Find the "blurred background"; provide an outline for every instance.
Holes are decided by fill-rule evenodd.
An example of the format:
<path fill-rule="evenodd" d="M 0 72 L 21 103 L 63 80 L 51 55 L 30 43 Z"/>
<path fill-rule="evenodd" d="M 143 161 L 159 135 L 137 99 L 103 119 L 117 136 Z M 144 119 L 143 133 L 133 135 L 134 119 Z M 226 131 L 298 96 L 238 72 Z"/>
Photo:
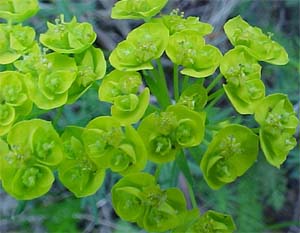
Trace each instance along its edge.
<path fill-rule="evenodd" d="M 242 177 L 232 184 L 226 186 L 217 191 L 212 191 L 203 180 L 198 164 L 205 147 L 192 148 L 188 155 L 190 167 L 194 182 L 194 188 L 199 207 L 203 211 L 210 209 L 231 214 L 235 220 L 239 233 L 254 233 L 265 232 L 300 233 L 300 197 L 299 192 L 300 170 L 299 145 L 290 153 L 287 160 L 281 168 L 277 169 L 267 164 L 262 154 L 259 155 L 259 161 Z M 265 33 L 270 32 L 274 34 L 272 38 L 285 47 L 289 55 L 290 61 L 286 66 L 276 66 L 263 63 L 262 77 L 267 87 L 267 94 L 278 92 L 286 93 L 294 106 L 296 112 L 299 113 L 299 87 L 300 19 L 299 14 L 300 0 L 170 0 L 163 13 L 168 13 L 173 9 L 178 8 L 188 16 L 197 16 L 203 21 L 214 25 L 214 32 L 206 38 L 208 42 L 218 47 L 223 53 L 232 48 L 222 29 L 224 24 L 229 18 L 240 15 L 252 25 L 260 27 Z M 132 225 L 121 220 L 115 215 L 110 202 L 110 189 L 119 177 L 107 171 L 106 180 L 102 187 L 95 195 L 78 200 L 57 181 L 47 195 L 32 201 L 17 201 L 10 197 L 0 188 L 0 233 L 17 232 L 34 232 L 38 233 L 49 232 L 57 233 L 94 232 L 107 233 L 111 232 L 120 233 L 126 232 L 135 233 L 143 231 Z M 141 21 L 123 20 L 114 20 L 110 18 L 111 9 L 115 1 L 107 0 L 49 0 L 40 2 L 41 9 L 37 15 L 25 23 L 33 26 L 39 34 L 46 30 L 46 21 L 53 21 L 59 14 L 64 14 L 66 21 L 76 16 L 79 21 L 86 21 L 92 23 L 98 36 L 95 46 L 102 48 L 107 57 L 118 42 L 124 39 L 130 30 L 142 23 Z M 55 110 L 41 116 L 45 119 L 57 121 L 59 130 L 70 124 L 85 126 L 88 121 L 97 116 L 109 114 L 109 105 L 98 101 L 96 88 L 92 88 L 76 103 L 69 106 L 64 106 L 62 112 Z M 219 122 L 230 117 L 233 122 L 238 122 L 250 126 L 254 123 L 251 117 L 238 117 L 227 98 L 223 97 L 209 114 L 211 121 Z M 167 165 L 162 167 L 160 183 L 162 187 L 167 187 L 170 183 L 168 176 L 171 167 Z M 179 171 L 175 183 L 185 191 L 186 187 L 186 180 Z M 296 136 L 299 143 L 299 129 Z M 151 164 L 146 168 L 151 170 Z"/>

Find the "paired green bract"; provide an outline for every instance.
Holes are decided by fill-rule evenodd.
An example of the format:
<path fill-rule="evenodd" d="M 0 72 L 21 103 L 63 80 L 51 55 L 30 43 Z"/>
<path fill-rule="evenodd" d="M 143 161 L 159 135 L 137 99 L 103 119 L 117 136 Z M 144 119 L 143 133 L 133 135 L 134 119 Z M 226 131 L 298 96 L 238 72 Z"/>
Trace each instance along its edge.
<path fill-rule="evenodd" d="M 117 69 L 123 71 L 134 71 L 146 69 L 153 69 L 151 61 L 160 57 L 163 53 L 168 43 L 169 33 L 167 28 L 163 24 L 159 23 L 146 23 L 131 31 L 128 35 L 126 39 L 118 44 L 117 46 L 112 52 L 109 58 L 110 63 Z"/>
<path fill-rule="evenodd" d="M 32 106 L 32 102 L 29 98 L 27 89 L 25 85 L 25 79 L 26 77 L 18 72 L 14 71 L 6 71 L 0 73 L 0 88 L 1 86 L 0 93 L 0 136 L 4 135 L 9 132 L 10 129 L 14 123 L 16 121 L 23 116 L 25 116 L 31 112 Z"/>
<path fill-rule="evenodd" d="M 157 113 L 153 113 L 144 118 L 141 122 L 138 128 L 138 133 L 142 136 L 148 152 L 148 159 L 157 163 L 163 163 L 175 160 L 175 155 L 183 148 L 192 147 L 200 144 L 204 135 L 206 112 L 196 112 L 181 104 L 176 105 L 172 105 L 167 108 L 165 112 Z"/>
<path fill-rule="evenodd" d="M 112 116 L 119 120 L 123 125 L 126 125 L 138 122 L 144 114 L 148 106 L 150 97 L 150 93 L 148 88 L 145 88 L 138 96 L 137 93 L 142 83 L 142 79 L 139 73 L 134 71 L 130 72 L 125 72 L 117 70 L 114 70 L 106 76 L 103 80 L 99 89 L 99 98 L 100 100 L 112 103 L 111 112 Z"/>
<path fill-rule="evenodd" d="M 229 215 L 223 214 L 215 211 L 209 210 L 202 215 L 200 217 L 198 209 L 193 210 L 185 212 L 187 213 L 183 216 L 182 220 L 182 224 L 174 230 L 173 229 L 172 233 L 213 233 L 217 232 L 224 233 L 230 233 L 235 231 L 236 227 L 231 216 Z"/>
<path fill-rule="evenodd" d="M 112 9 L 111 16 L 114 19 L 149 19 L 159 13 L 163 7 L 167 4 L 168 0 L 120 0 L 122 1 L 118 1 Z"/>
<path fill-rule="evenodd" d="M 205 180 L 212 189 L 217 189 L 234 181 L 248 170 L 256 161 L 260 146 L 268 162 L 278 168 L 297 143 L 293 136 L 299 123 L 292 105 L 285 94 L 273 94 L 265 97 L 265 86 L 261 79 L 261 65 L 257 62 L 262 61 L 281 66 L 288 62 L 288 56 L 283 47 L 273 41 L 258 28 L 251 26 L 239 16 L 228 21 L 224 26 L 225 32 L 234 47 L 223 56 L 218 48 L 206 43 L 204 37 L 213 31 L 213 27 L 192 16 L 186 18 L 178 10 L 153 18 L 167 4 L 167 0 L 122 0 L 117 2 L 112 10 L 112 19 L 142 19 L 146 22 L 132 30 L 124 41 L 120 42 L 110 55 L 109 60 L 114 69 L 106 75 L 106 61 L 102 51 L 92 45 L 97 38 L 91 23 L 78 23 L 75 17 L 69 22 L 65 22 L 63 15 L 53 23 L 47 22 L 48 30 L 35 41 L 35 30 L 27 26 L 22 26 L 21 22 L 38 12 L 37 0 L 0 0 L 0 17 L 8 23 L 0 23 L 0 65 L 5 71 L 0 72 L 0 177 L 4 190 L 16 199 L 28 200 L 42 196 L 49 191 L 54 180 L 53 172 L 57 169 L 60 182 L 78 198 L 95 194 L 103 184 L 107 168 L 123 177 L 111 189 L 113 207 L 118 215 L 124 220 L 135 223 L 149 232 L 202 232 L 213 233 L 217 232 L 232 233 L 236 228 L 231 216 L 210 210 L 201 215 L 193 202 L 194 209 L 188 211 L 183 193 L 177 188 L 161 189 L 152 175 L 143 172 L 149 159 L 157 168 L 155 177 L 159 177 L 160 165 L 174 161 L 189 181 L 188 164 L 183 152 L 202 143 L 208 134 L 214 136 L 201 160 L 200 166 Z M 59 137 L 50 122 L 38 119 L 24 120 L 32 117 L 31 113 L 33 104 L 42 109 L 49 110 L 73 103 L 89 89 L 97 80 L 102 79 L 98 91 L 99 100 L 111 103 L 111 116 L 100 116 L 93 119 L 84 127 L 67 126 Z M 260 127 L 252 130 L 239 124 L 214 125 L 206 115 L 223 93 L 223 89 L 237 112 L 241 114 L 253 114 Z M 173 85 L 175 104 L 171 100 L 162 64 L 160 60 L 164 53 L 173 64 Z M 221 74 L 206 88 L 203 79 L 191 82 L 188 77 L 201 78 L 213 75 L 219 66 Z M 221 89 L 211 94 L 223 74 L 226 80 Z M 150 92 L 155 96 L 161 108 L 150 103 Z M 179 77 L 183 75 L 187 77 L 180 84 Z M 143 80 L 149 86 L 143 88 Z"/>
<path fill-rule="evenodd" d="M 18 23 L 24 21 L 37 13 L 39 9 L 38 1 L 36 0 L 0 0 L 0 18 L 2 18 L 10 22 Z"/>
<path fill-rule="evenodd" d="M 103 168 L 109 168 L 113 171 L 121 174 L 122 175 L 143 170 L 146 164 L 147 158 L 147 151 L 140 136 L 132 126 L 126 126 L 124 131 L 118 121 L 115 117 L 103 116 L 93 119 L 85 128 L 82 135 L 84 148 L 90 159 L 96 163 L 99 166 Z"/>
<path fill-rule="evenodd" d="M 288 61 L 288 55 L 283 47 L 276 42 L 271 39 L 270 35 L 265 35 L 260 28 L 251 26 L 239 16 L 237 16 L 227 21 L 224 26 L 224 30 L 226 34 L 232 45 L 236 46 L 240 45 L 245 47 L 249 54 L 259 61 L 264 61 L 272 64 L 279 65 L 285 65 Z"/>
<path fill-rule="evenodd" d="M 237 111 L 242 114 L 253 114 L 256 107 L 264 97 L 265 93 L 265 88 L 264 84 L 261 80 L 261 67 L 257 61 L 263 61 L 277 65 L 285 65 L 288 61 L 288 56 L 284 48 L 276 42 L 271 40 L 270 36 L 265 35 L 259 28 L 251 26 L 239 16 L 231 19 L 224 25 L 224 30 L 230 41 L 235 47 L 235 48 L 226 53 L 221 62 L 220 69 L 227 81 L 227 84 L 223 86 L 229 99 Z"/>
<path fill-rule="evenodd" d="M 99 189 L 103 182 L 105 177 L 105 170 L 101 165 L 97 164 L 90 159 L 86 150 L 84 146 L 83 137 L 82 137 L 84 130 L 83 128 L 72 126 L 68 126 L 64 131 L 61 137 L 63 144 L 64 159 L 60 164 L 58 168 L 58 172 L 60 181 L 77 197 L 82 197 L 94 194 Z"/>
<path fill-rule="evenodd" d="M 265 95 L 265 88 L 264 84 L 261 79 L 261 67 L 256 60 L 256 59 L 251 56 L 243 46 L 238 46 L 233 49 L 227 52 L 224 56 L 221 62 L 220 70 L 226 79 L 227 83 L 223 85 L 226 93 L 229 99 L 237 111 L 242 114 L 253 114 L 255 109 L 257 105 L 260 101 Z"/>
<path fill-rule="evenodd" d="M 170 188 L 163 191 L 156 182 L 154 177 L 146 173 L 134 173 L 126 176 L 119 180 L 112 188 L 112 202 L 115 210 L 120 217 L 126 221 L 135 222 L 141 227 L 150 232 L 163 232 L 177 227 L 180 222 L 180 219 L 186 210 L 186 202 L 183 194 L 178 188 Z"/>
<path fill-rule="evenodd" d="M 12 127 L 7 136 L 7 143 L 0 139 L 0 143 L 1 147 L 0 152 L 0 176 L 2 180 L 2 185 L 5 191 L 17 199 L 28 200 L 44 195 L 51 188 L 54 178 L 52 170 L 60 163 L 63 157 L 62 146 L 59 136 L 51 125 L 51 123 L 43 120 L 36 119 L 32 120 L 19 122 Z"/>
<path fill-rule="evenodd" d="M 288 99 L 286 95 L 280 94 L 274 94 L 266 97 L 262 100 L 260 104 L 257 108 L 255 112 L 255 120 L 261 125 L 259 134 L 261 147 L 263 151 L 268 162 L 274 166 L 279 167 L 285 161 L 289 151 L 293 149 L 297 145 L 296 139 L 292 136 L 296 133 L 296 129 L 299 125 L 299 122 L 297 118 L 292 105 Z"/>
<path fill-rule="evenodd" d="M 244 126 L 238 125 L 230 125 L 220 130 L 214 137 L 203 157 L 200 166 L 204 176 L 204 178 L 212 189 L 218 189 L 224 185 L 233 182 L 237 177 L 242 175 L 252 166 L 256 159 L 258 154 L 258 138 L 251 130 Z"/>
<path fill-rule="evenodd" d="M 166 49 L 166 53 L 170 59 L 174 64 L 181 65 L 184 67 L 180 72 L 185 75 L 198 78 L 206 77 L 214 73 L 219 65 L 222 55 L 220 51 L 215 47 L 211 45 L 205 45 L 205 41 L 197 31 L 187 29 L 176 33 L 170 36 L 168 47 Z"/>

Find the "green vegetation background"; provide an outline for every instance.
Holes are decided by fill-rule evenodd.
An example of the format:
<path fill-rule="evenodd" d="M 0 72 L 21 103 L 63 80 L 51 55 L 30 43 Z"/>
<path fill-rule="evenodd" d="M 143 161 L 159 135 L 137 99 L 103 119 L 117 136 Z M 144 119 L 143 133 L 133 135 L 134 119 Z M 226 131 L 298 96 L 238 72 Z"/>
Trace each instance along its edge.
<path fill-rule="evenodd" d="M 212 191 L 205 183 L 198 167 L 199 155 L 204 152 L 202 147 L 193 149 L 189 155 L 189 164 L 193 177 L 196 196 L 199 206 L 203 211 L 210 209 L 232 214 L 236 222 L 239 233 L 278 232 L 286 232 L 293 233 L 300 232 L 300 200 L 299 196 L 300 170 L 299 145 L 290 154 L 286 162 L 280 170 L 268 165 L 261 153 L 259 162 L 255 165 L 241 178 L 233 184 L 228 185 L 218 191 Z M 262 28 L 264 32 L 274 32 L 273 38 L 285 47 L 290 57 L 290 63 L 284 66 L 276 66 L 264 64 L 262 77 L 267 86 L 268 94 L 276 92 L 287 93 L 299 116 L 299 79 L 300 69 L 299 65 L 300 41 L 299 13 L 300 5 L 300 0 L 170 0 L 165 13 L 176 7 L 185 12 L 185 16 L 192 15 L 199 16 L 201 20 L 213 24 L 216 30 L 207 38 L 212 44 L 217 46 L 224 52 L 231 48 L 222 30 L 222 26 L 227 19 L 239 14 L 251 24 Z M 56 233 L 95 232 L 108 233 L 143 232 L 135 227 L 118 219 L 112 209 L 110 202 L 110 188 L 117 179 L 115 175 L 108 173 L 105 183 L 99 191 L 93 196 L 81 199 L 77 199 L 57 181 L 48 194 L 36 200 L 25 202 L 18 202 L 11 198 L 0 188 L 0 232 L 47 232 Z M 87 21 L 93 24 L 94 28 L 98 35 L 96 43 L 98 47 L 103 48 L 107 56 L 117 43 L 122 40 L 131 29 L 141 23 L 134 21 L 119 21 L 110 19 L 110 10 L 115 1 L 107 0 L 51 0 L 40 1 L 41 11 L 32 19 L 28 23 L 36 28 L 39 33 L 45 31 L 46 21 L 55 19 L 57 15 L 64 14 L 67 21 L 74 15 L 81 21 Z M 97 100 L 97 92 L 96 87 L 90 89 L 77 103 L 70 106 L 66 106 L 60 111 L 55 110 L 41 116 L 45 119 L 56 121 L 61 131 L 65 125 L 72 124 L 85 126 L 88 121 L 99 115 L 109 114 L 109 106 Z M 251 119 L 237 117 L 225 96 L 209 114 L 210 119 L 217 122 L 228 118 L 236 122 L 241 122 L 249 126 L 253 123 Z M 178 179 L 174 182 L 185 191 L 186 181 L 178 171 Z M 169 179 L 159 179 L 162 187 L 167 186 L 174 181 L 174 177 Z M 168 177 L 171 168 L 167 165 L 163 167 L 161 177 Z M 299 143 L 299 128 L 296 136 Z M 38 109 L 35 114 L 40 115 Z"/>

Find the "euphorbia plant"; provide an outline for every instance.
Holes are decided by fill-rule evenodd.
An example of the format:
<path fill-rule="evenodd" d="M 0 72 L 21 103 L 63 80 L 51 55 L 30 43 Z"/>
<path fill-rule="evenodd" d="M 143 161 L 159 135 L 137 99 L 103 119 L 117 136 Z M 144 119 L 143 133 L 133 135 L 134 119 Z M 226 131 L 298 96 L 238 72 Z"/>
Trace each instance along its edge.
<path fill-rule="evenodd" d="M 214 29 L 210 24 L 202 22 L 196 17 L 186 17 L 176 10 L 167 15 L 157 15 L 168 1 L 124 0 L 117 2 L 112 10 L 112 19 L 142 19 L 146 22 L 132 30 L 124 41 L 120 42 L 110 54 L 108 59 L 114 69 L 106 73 L 106 63 L 102 50 L 93 46 L 96 36 L 91 24 L 77 22 L 76 17 L 67 23 L 62 16 L 53 23 L 47 22 L 48 30 L 35 41 L 35 32 L 33 28 L 20 24 L 37 12 L 37 1 L 29 0 L 24 7 L 23 1 L 11 0 L 0 4 L 0 17 L 7 22 L 0 24 L 0 63 L 9 69 L 0 73 L 0 178 L 5 191 L 20 201 L 39 197 L 48 192 L 54 180 L 53 172 L 58 170 L 58 180 L 78 198 L 93 195 L 102 186 L 107 171 L 117 173 L 122 177 L 111 189 L 113 207 L 122 220 L 135 223 L 149 232 L 233 232 L 236 228 L 231 216 L 211 210 L 201 214 L 190 182 L 189 193 L 193 208 L 188 210 L 185 197 L 179 188 L 173 187 L 161 188 L 158 183 L 161 167 L 168 163 L 177 163 L 189 182 L 189 168 L 186 155 L 192 147 L 199 147 L 203 142 L 207 152 L 198 155 L 200 163 L 199 167 L 207 184 L 213 189 L 218 189 L 242 176 L 256 162 L 260 146 L 268 162 L 277 168 L 285 161 L 288 154 L 296 145 L 296 140 L 293 136 L 299 123 L 291 103 L 286 95 L 279 93 L 266 96 L 265 86 L 261 78 L 261 60 L 276 65 L 285 65 L 288 61 L 286 50 L 259 29 L 250 25 L 239 16 L 229 20 L 223 27 L 234 48 L 222 55 L 217 47 L 207 44 L 204 37 Z M 29 119 L 33 104 L 38 108 L 48 111 L 75 102 L 92 86 L 99 85 L 98 98 L 111 104 L 111 116 L 99 116 L 91 121 L 84 127 L 68 125 L 59 136 L 51 122 L 39 119 Z M 209 114 L 211 108 L 225 92 L 238 114 L 254 115 L 259 128 L 250 128 L 235 122 L 215 125 L 212 132 Z M 169 90 L 161 59 L 164 53 L 173 66 L 173 96 Z M 224 75 L 226 83 L 212 94 L 211 92 Z M 147 163 L 156 168 L 155 177 L 145 168 Z M 215 78 L 208 86 L 204 86 L 204 78 L 210 76 Z M 206 132 L 213 136 L 211 142 L 207 141 Z M 220 74 L 213 76 L 219 66 Z M 149 102 L 152 95 L 157 100 Z"/>

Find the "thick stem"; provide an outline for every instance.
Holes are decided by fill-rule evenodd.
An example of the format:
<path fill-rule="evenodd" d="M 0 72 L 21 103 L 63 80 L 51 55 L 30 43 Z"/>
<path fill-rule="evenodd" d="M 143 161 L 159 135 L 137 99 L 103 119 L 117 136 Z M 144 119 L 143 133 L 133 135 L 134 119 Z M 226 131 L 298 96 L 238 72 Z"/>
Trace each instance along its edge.
<path fill-rule="evenodd" d="M 173 84 L 174 98 L 176 102 L 178 101 L 179 97 L 179 85 L 178 70 L 178 66 L 179 65 L 175 64 L 173 66 Z"/>
<path fill-rule="evenodd" d="M 219 75 L 216 77 L 214 79 L 209 85 L 206 89 L 207 89 L 207 92 L 210 92 L 219 82 L 222 78 L 223 76 L 220 72 Z"/>
<path fill-rule="evenodd" d="M 164 102 L 168 103 L 167 105 L 165 104 L 161 107 L 165 108 L 172 103 L 171 102 L 171 101 L 168 89 L 165 75 L 162 64 L 160 60 L 161 59 L 156 59 L 156 63 L 157 63 L 158 70 L 157 83 L 159 87 L 159 90 L 162 91 L 166 99 L 166 101 Z"/>
<path fill-rule="evenodd" d="M 190 198 L 191 202 L 193 208 L 198 208 L 198 207 L 195 196 L 193 189 L 193 188 L 189 182 L 187 182 L 187 185 Z"/>
<path fill-rule="evenodd" d="M 182 92 L 188 87 L 190 78 L 188 77 L 190 76 L 185 75 L 183 78 L 183 80 L 181 88 L 181 92 Z"/>
<path fill-rule="evenodd" d="M 207 105 L 207 108 L 213 107 L 223 96 L 225 92 L 223 88 L 221 88 L 221 89 L 212 94 L 213 96 L 214 94 L 214 98 L 210 98 L 213 100 Z"/>

